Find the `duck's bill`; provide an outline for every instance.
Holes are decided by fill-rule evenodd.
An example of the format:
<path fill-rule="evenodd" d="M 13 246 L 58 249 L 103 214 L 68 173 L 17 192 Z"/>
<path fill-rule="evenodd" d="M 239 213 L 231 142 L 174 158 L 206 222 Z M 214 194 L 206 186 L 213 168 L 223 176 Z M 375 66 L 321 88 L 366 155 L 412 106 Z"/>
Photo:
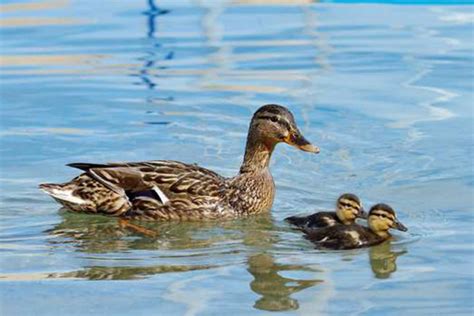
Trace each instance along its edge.
<path fill-rule="evenodd" d="M 304 151 L 313 153 L 318 154 L 320 151 L 319 147 L 313 145 L 309 143 L 309 144 L 304 145 L 302 146 L 298 146 L 299 149 Z"/>
<path fill-rule="evenodd" d="M 395 227 L 394 228 L 401 231 L 405 231 L 404 232 L 408 230 L 408 228 L 401 223 L 398 219 L 395 219 L 395 224 L 394 222 Z"/>
<path fill-rule="evenodd" d="M 358 216 L 359 218 L 366 219 L 368 218 L 368 213 L 364 210 L 366 209 L 362 208 L 359 211 Z"/>
<path fill-rule="evenodd" d="M 320 152 L 320 149 L 312 144 L 299 132 L 292 134 L 284 141 L 290 145 L 295 147 L 303 151 L 314 153 L 316 153 L 316 154 Z"/>

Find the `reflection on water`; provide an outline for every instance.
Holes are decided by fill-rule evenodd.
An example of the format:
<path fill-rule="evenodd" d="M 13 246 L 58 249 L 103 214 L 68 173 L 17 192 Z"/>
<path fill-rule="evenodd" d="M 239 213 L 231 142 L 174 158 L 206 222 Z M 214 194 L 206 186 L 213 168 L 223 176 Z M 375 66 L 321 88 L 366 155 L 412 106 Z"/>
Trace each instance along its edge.
<path fill-rule="evenodd" d="M 158 308 L 171 314 L 221 314 L 223 305 L 235 314 L 250 314 L 265 311 L 295 311 L 306 313 L 382 313 L 391 307 L 399 313 L 422 311 L 426 313 L 465 314 L 472 311 L 472 204 L 472 148 L 466 145 L 472 143 L 472 20 L 465 12 L 467 7 L 371 5 L 321 4 L 307 0 L 181 1 L 162 0 L 122 1 L 106 7 L 101 1 L 9 1 L 1 5 L 0 107 L 0 200 L 0 312 L 6 314 L 50 314 L 52 301 L 42 299 L 45 295 L 56 298 L 53 309 L 62 314 L 121 314 L 133 307 L 137 314 L 154 314 Z M 114 218 L 58 212 L 55 203 L 36 189 L 37 183 L 63 181 L 77 174 L 63 165 L 72 161 L 141 161 L 151 159 L 176 159 L 209 167 L 228 177 L 234 174 L 241 161 L 249 117 L 257 106 L 272 102 L 289 105 L 307 136 L 324 149 L 317 158 L 284 146 L 278 147 L 271 165 L 278 190 L 272 215 L 220 223 L 149 223 L 120 221 Z M 334 198 L 343 191 L 358 192 L 368 203 L 384 200 L 398 208 L 413 234 L 424 236 L 415 242 L 380 246 L 348 252 L 319 252 L 280 221 L 287 216 L 333 205 Z M 74 297 L 67 297 L 69 288 L 74 287 Z M 75 279 L 101 282 L 70 282 Z M 130 301 L 130 291 L 138 294 Z"/>
<path fill-rule="evenodd" d="M 150 71 L 163 70 L 168 67 L 162 66 L 157 66 L 155 65 L 160 58 L 157 52 L 158 48 L 162 45 L 155 39 L 156 25 L 156 19 L 160 16 L 169 13 L 169 10 L 161 9 L 157 7 L 154 0 L 148 0 L 148 10 L 142 13 L 147 17 L 147 32 L 146 36 L 148 39 L 147 45 L 149 46 L 146 51 L 146 55 L 139 59 L 143 61 L 143 65 L 139 71 L 138 76 L 142 81 L 142 82 L 148 89 L 153 90 L 156 85 L 153 80 L 153 78 L 158 76 L 161 74 L 151 74 Z M 173 51 L 169 51 L 163 58 L 165 60 L 169 60 L 173 58 Z M 151 103 L 151 97 L 148 98 L 148 103 Z"/>
<path fill-rule="evenodd" d="M 294 271 L 311 272 L 322 272 L 314 268 L 296 264 L 279 264 L 274 257 L 266 252 L 273 247 L 278 240 L 275 227 L 269 214 L 258 216 L 244 220 L 239 220 L 220 223 L 212 222 L 197 223 L 193 222 L 186 223 L 170 222 L 155 223 L 147 222 L 124 222 L 118 219 L 101 216 L 94 216 L 61 211 L 62 221 L 45 232 L 51 236 L 47 241 L 52 245 L 72 244 L 76 251 L 92 254 L 115 254 L 115 260 L 127 260 L 119 255 L 134 250 L 198 250 L 187 254 L 187 257 L 204 257 L 212 251 L 214 255 L 240 253 L 237 242 L 241 241 L 243 245 L 254 248 L 258 253 L 249 255 L 247 259 L 247 270 L 253 277 L 249 287 L 261 297 L 256 301 L 254 307 L 262 310 L 279 311 L 299 309 L 298 301 L 290 296 L 324 281 L 319 279 L 303 280 L 281 276 L 281 273 Z M 135 266 L 92 266 L 76 271 L 61 273 L 51 273 L 44 275 L 44 279 L 65 278 L 76 278 L 92 280 L 121 280 L 146 278 L 157 274 L 212 269 L 225 265 L 225 261 L 218 264 L 199 264 L 181 265 L 174 263 L 169 265 Z M 161 258 L 179 258 L 181 254 L 174 252 L 167 252 Z M 160 259 L 158 258 L 152 261 L 159 263 Z"/>
<path fill-rule="evenodd" d="M 397 263 L 396 261 L 398 257 L 403 255 L 407 253 L 407 250 L 393 251 L 392 249 L 393 247 L 389 241 L 376 246 L 369 248 L 369 254 L 370 264 L 373 272 L 376 277 L 380 279 L 385 279 L 390 277 L 392 273 L 397 270 Z"/>
<path fill-rule="evenodd" d="M 191 222 L 187 223 L 170 222 L 148 223 L 124 223 L 119 219 L 100 216 L 89 216 L 65 211 L 61 213 L 62 221 L 45 232 L 56 238 L 47 240 L 52 244 L 73 243 L 74 247 L 79 251 L 90 253 L 103 253 L 124 251 L 128 249 L 168 249 L 166 250 L 205 248 L 211 246 L 215 243 L 221 241 L 224 237 L 218 234 L 210 235 L 209 238 L 197 238 L 196 234 L 202 231 L 211 229 L 216 225 L 212 223 L 195 223 Z M 225 224 L 220 227 L 225 229 Z M 63 240 L 67 237 L 67 241 Z"/>
<path fill-rule="evenodd" d="M 111 267 L 103 266 L 94 266 L 75 271 L 60 273 L 51 273 L 44 275 L 39 279 L 75 279 L 98 280 L 130 280 L 141 279 L 153 276 L 154 275 L 166 273 L 176 273 L 211 269 L 215 267 L 208 265 L 186 265 L 182 266 L 178 265 L 156 265 L 154 266 L 142 267 L 120 266 Z M 8 280 L 13 280 L 15 279 L 9 276 Z"/>
<path fill-rule="evenodd" d="M 319 272 L 317 270 L 300 265 L 277 264 L 272 256 L 264 253 L 250 256 L 247 262 L 249 272 L 254 278 L 250 284 L 250 289 L 261 296 L 255 303 L 254 307 L 262 310 L 275 311 L 295 310 L 299 308 L 298 301 L 290 296 L 293 294 L 322 282 L 324 280 L 301 280 L 292 278 L 282 277 L 279 273 L 287 271 L 304 271 Z"/>

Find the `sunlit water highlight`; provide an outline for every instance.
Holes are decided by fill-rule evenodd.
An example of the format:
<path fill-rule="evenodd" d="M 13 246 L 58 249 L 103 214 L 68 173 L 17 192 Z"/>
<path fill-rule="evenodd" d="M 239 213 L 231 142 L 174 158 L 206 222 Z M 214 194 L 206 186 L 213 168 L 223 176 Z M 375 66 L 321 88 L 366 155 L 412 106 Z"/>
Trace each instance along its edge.
<path fill-rule="evenodd" d="M 401 6 L 377 4 L 281 4 L 264 5 L 264 1 L 221 2 L 137 1 L 107 3 L 101 1 L 77 2 L 57 0 L 40 2 L 2 1 L 0 21 L 1 46 L 0 215 L 0 311 L 2 315 L 167 314 L 260 314 L 270 310 L 298 314 L 339 313 L 372 314 L 473 314 L 473 83 L 472 6 Z M 286 104 L 294 113 L 306 137 L 322 148 L 321 155 L 309 155 L 280 144 L 273 158 L 272 170 L 278 189 L 272 214 L 222 223 L 150 223 L 145 227 L 151 235 L 120 224 L 116 219 L 67 213 L 35 187 L 42 182 L 63 182 L 78 173 L 63 164 L 74 161 L 138 161 L 152 159 L 175 159 L 197 163 L 231 177 L 241 163 L 248 121 L 255 108 L 266 103 Z M 349 251 L 317 251 L 282 221 L 288 215 L 332 208 L 336 197 L 347 190 L 361 196 L 366 206 L 383 200 L 394 206 L 410 234 L 396 234 L 396 241 L 368 249 Z"/>

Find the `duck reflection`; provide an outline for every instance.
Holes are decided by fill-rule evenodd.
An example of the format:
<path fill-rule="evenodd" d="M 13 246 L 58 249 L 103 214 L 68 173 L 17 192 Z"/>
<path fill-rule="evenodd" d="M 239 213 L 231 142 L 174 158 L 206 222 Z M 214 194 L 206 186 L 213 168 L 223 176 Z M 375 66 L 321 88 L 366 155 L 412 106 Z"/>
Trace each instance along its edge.
<path fill-rule="evenodd" d="M 216 251 L 217 256 L 223 251 L 230 256 L 238 256 L 243 252 L 237 248 L 226 246 L 224 250 L 214 250 L 220 245 L 232 245 L 233 241 L 243 244 L 254 253 L 247 257 L 247 270 L 253 277 L 249 288 L 260 296 L 254 304 L 254 308 L 270 311 L 296 310 L 299 306 L 298 301 L 290 296 L 293 294 L 322 282 L 316 279 L 302 280 L 279 275 L 283 272 L 289 271 L 302 272 L 319 272 L 319 270 L 302 265 L 278 263 L 276 258 L 269 253 L 278 241 L 279 229 L 275 227 L 269 214 L 220 223 L 212 222 L 128 222 L 109 217 L 85 215 L 65 211 L 59 213 L 62 221 L 45 232 L 51 236 L 48 241 L 51 246 L 61 248 L 72 246 L 75 251 L 88 254 L 91 259 L 101 259 L 103 255 L 112 260 L 108 255 L 113 254 L 117 262 L 127 262 L 127 265 L 113 266 L 89 266 L 76 271 L 48 274 L 47 278 L 76 278 L 92 280 L 119 280 L 140 279 L 163 273 L 180 272 L 211 269 L 221 267 L 227 263 L 217 263 L 210 251 Z M 139 266 L 143 262 L 126 254 L 132 250 L 159 250 L 163 251 L 160 257 L 163 261 L 159 265 Z M 167 260 L 172 264 L 163 264 Z M 191 261 L 193 264 L 182 264 Z M 176 265 L 176 258 L 180 260 Z"/>
<path fill-rule="evenodd" d="M 189 271 L 213 269 L 216 266 L 209 265 L 155 265 L 157 266 L 141 267 L 119 266 L 115 267 L 99 266 L 88 267 L 80 270 L 62 273 L 54 273 L 48 274 L 48 278 L 65 278 L 67 279 L 72 278 L 92 280 L 126 280 L 143 279 L 154 275 L 166 273 L 188 272 Z"/>
<path fill-rule="evenodd" d="M 76 271 L 61 273 L 50 273 L 45 278 L 76 278 L 92 280 L 125 280 L 146 278 L 157 274 L 211 269 L 219 266 L 215 264 L 196 264 L 182 265 L 178 264 L 143 266 L 135 266 L 143 263 L 143 262 L 122 254 L 133 250 L 150 250 L 159 249 L 163 250 L 194 249 L 205 248 L 223 239 L 217 235 L 205 239 L 192 237 L 198 228 L 204 230 L 211 227 L 210 223 L 168 223 L 146 223 L 147 225 L 125 222 L 112 218 L 101 216 L 85 215 L 64 211 L 60 213 L 62 221 L 51 229 L 44 231 L 52 237 L 48 241 L 51 246 L 61 248 L 72 245 L 76 251 L 89 254 L 91 259 L 100 259 L 100 255 L 114 253 L 116 262 L 127 261 L 128 265 L 112 266 L 89 266 Z M 171 253 L 169 257 L 177 257 L 177 253 Z"/>
<path fill-rule="evenodd" d="M 193 236 L 199 231 L 211 230 L 217 225 L 210 223 L 200 223 L 152 222 L 144 222 L 136 223 L 109 217 L 101 216 L 86 215 L 65 211 L 59 212 L 63 221 L 45 232 L 57 238 L 48 240 L 51 245 L 62 245 L 66 243 L 72 243 L 77 251 L 89 253 L 100 253 L 121 252 L 131 250 L 152 250 L 156 249 L 167 250 L 192 249 L 208 247 L 224 239 L 225 236 L 214 234 L 205 239 Z"/>
<path fill-rule="evenodd" d="M 389 278 L 391 274 L 397 270 L 397 266 L 396 261 L 399 256 L 403 255 L 408 252 L 405 250 L 397 251 L 393 251 L 391 243 L 388 241 L 379 245 L 369 248 L 369 255 L 371 268 L 376 278 L 383 279 Z"/>
<path fill-rule="evenodd" d="M 248 272 L 255 278 L 250 284 L 251 290 L 262 296 L 255 302 L 254 307 L 261 310 L 274 311 L 278 311 L 295 310 L 299 308 L 298 301 L 290 296 L 293 294 L 322 282 L 322 280 L 300 280 L 281 276 L 279 273 L 285 271 L 317 271 L 300 265 L 292 265 L 278 264 L 272 256 L 268 254 L 263 253 L 255 255 L 249 257 L 248 262 Z"/>

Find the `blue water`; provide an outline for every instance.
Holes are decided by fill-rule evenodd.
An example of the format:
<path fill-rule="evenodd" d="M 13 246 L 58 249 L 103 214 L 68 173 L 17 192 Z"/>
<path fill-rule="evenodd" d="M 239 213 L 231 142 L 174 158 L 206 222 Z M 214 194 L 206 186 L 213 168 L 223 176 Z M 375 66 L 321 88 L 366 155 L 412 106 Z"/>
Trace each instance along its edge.
<path fill-rule="evenodd" d="M 273 310 L 293 314 L 470 314 L 474 313 L 473 64 L 473 7 L 449 5 L 323 4 L 267 4 L 263 1 L 222 2 L 148 1 L 50 1 L 39 2 L 11 1 L 1 3 L 0 99 L 1 103 L 0 142 L 0 314 L 5 315 L 90 315 L 161 314 L 208 315 L 265 314 Z M 273 209 L 270 215 L 219 223 L 151 223 L 146 226 L 159 234 L 154 238 L 120 225 L 114 218 L 60 212 L 58 204 L 36 189 L 39 182 L 64 182 L 78 173 L 64 164 L 71 162 L 143 161 L 149 159 L 174 159 L 201 164 L 226 176 L 235 175 L 241 162 L 248 123 L 254 110 L 267 102 L 289 106 L 306 137 L 322 149 L 317 156 L 279 144 L 270 166 L 278 189 Z M 410 232 L 396 234 L 396 241 L 373 248 L 338 252 L 318 251 L 282 221 L 286 216 L 332 208 L 338 194 L 349 191 L 360 195 L 366 207 L 381 200 L 392 205 Z"/>

